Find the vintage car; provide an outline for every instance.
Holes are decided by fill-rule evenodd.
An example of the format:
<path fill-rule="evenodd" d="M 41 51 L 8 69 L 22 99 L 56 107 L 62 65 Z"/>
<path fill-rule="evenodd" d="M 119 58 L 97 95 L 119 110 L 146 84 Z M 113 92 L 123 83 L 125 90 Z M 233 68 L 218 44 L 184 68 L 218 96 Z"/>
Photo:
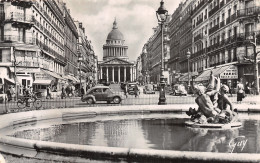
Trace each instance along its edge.
<path fill-rule="evenodd" d="M 87 91 L 87 92 L 81 99 L 82 102 L 87 102 L 89 104 L 93 104 L 97 102 L 98 101 L 107 101 L 107 103 L 111 103 L 112 102 L 116 104 L 119 104 L 122 100 L 123 99 L 121 95 L 114 92 L 107 86 L 95 86 Z"/>
<path fill-rule="evenodd" d="M 180 84 L 176 84 L 173 86 L 173 90 L 172 91 L 174 92 L 170 93 L 175 96 L 179 96 L 177 95 L 182 96 L 184 95 L 185 97 L 187 94 L 187 90 L 186 90 L 184 85 Z"/>
<path fill-rule="evenodd" d="M 129 95 L 134 95 L 134 87 L 138 84 L 136 83 L 128 83 L 127 86 L 127 91 Z"/>
<path fill-rule="evenodd" d="M 145 85 L 145 86 L 143 90 L 143 93 L 146 94 L 155 94 L 155 91 L 153 89 L 153 85 L 152 84 L 149 84 Z"/>

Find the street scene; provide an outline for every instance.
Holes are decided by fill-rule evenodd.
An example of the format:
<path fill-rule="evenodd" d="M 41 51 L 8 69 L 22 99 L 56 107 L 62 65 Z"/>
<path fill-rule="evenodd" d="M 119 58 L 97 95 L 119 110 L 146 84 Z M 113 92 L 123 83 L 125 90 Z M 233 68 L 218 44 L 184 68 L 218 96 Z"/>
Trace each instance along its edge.
<path fill-rule="evenodd" d="M 239 1 L 235 0 L 102 0 L 0 0 L 0 151 L 0 162 L 29 163 L 40 162 L 138 162 L 260 162 L 259 150 L 260 126 L 259 62 L 260 44 L 260 0 Z"/>

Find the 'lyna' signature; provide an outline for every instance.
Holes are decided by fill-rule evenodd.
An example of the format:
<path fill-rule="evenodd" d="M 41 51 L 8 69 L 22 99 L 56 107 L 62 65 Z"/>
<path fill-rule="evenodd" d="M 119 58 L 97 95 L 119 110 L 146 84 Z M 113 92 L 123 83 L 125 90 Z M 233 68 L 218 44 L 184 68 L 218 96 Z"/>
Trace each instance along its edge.
<path fill-rule="evenodd" d="M 237 151 L 240 150 L 242 152 L 248 140 L 248 139 L 245 138 L 245 136 L 240 136 L 238 137 L 237 137 L 233 139 L 229 142 L 229 146 L 232 148 L 231 152 L 232 154 L 234 150 L 237 149 Z"/>

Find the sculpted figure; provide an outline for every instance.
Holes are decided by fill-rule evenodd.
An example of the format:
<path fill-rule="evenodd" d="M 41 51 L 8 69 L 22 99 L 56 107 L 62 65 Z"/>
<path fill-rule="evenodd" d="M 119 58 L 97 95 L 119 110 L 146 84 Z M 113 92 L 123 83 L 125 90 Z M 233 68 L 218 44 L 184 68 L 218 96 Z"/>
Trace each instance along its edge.
<path fill-rule="evenodd" d="M 217 102 L 218 94 L 220 87 L 220 79 L 214 77 L 212 72 L 211 71 L 210 81 L 209 79 L 209 84 L 206 90 L 205 91 L 205 87 L 202 85 L 200 85 L 194 86 L 194 90 L 197 97 L 195 100 L 195 102 L 199 105 L 198 110 L 197 110 L 190 108 L 189 112 L 187 112 L 187 114 L 192 116 L 191 119 L 191 120 L 196 121 L 200 123 L 205 123 L 215 121 L 216 118 L 220 111 L 217 107 Z M 216 83 L 216 88 L 215 85 L 215 81 Z M 206 117 L 206 121 L 205 119 Z"/>
<path fill-rule="evenodd" d="M 220 91 L 218 95 L 218 101 L 217 99 L 218 107 L 221 111 L 220 115 L 219 116 L 220 123 L 224 123 L 235 122 L 237 119 L 237 110 L 232 108 L 234 107 L 233 106 L 227 95 L 227 94 L 229 91 L 229 87 L 226 85 L 222 85 Z"/>

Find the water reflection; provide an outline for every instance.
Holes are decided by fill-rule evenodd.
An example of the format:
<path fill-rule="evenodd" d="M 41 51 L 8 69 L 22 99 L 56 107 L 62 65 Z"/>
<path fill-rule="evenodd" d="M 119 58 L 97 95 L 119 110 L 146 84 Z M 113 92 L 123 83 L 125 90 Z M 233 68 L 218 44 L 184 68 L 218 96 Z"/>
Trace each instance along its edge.
<path fill-rule="evenodd" d="M 211 130 L 185 127 L 184 124 L 185 119 L 169 119 L 129 119 L 113 121 L 86 122 L 60 125 L 54 125 L 48 128 L 43 128 L 20 131 L 15 132 L 13 136 L 21 138 L 66 143 L 72 144 L 93 145 L 98 146 L 121 147 L 133 148 L 150 149 L 176 150 L 185 151 L 193 151 L 214 152 L 229 153 L 233 152 L 252 153 L 259 153 L 260 145 L 259 121 L 253 120 L 243 120 L 243 127 L 238 129 L 224 130 Z"/>

